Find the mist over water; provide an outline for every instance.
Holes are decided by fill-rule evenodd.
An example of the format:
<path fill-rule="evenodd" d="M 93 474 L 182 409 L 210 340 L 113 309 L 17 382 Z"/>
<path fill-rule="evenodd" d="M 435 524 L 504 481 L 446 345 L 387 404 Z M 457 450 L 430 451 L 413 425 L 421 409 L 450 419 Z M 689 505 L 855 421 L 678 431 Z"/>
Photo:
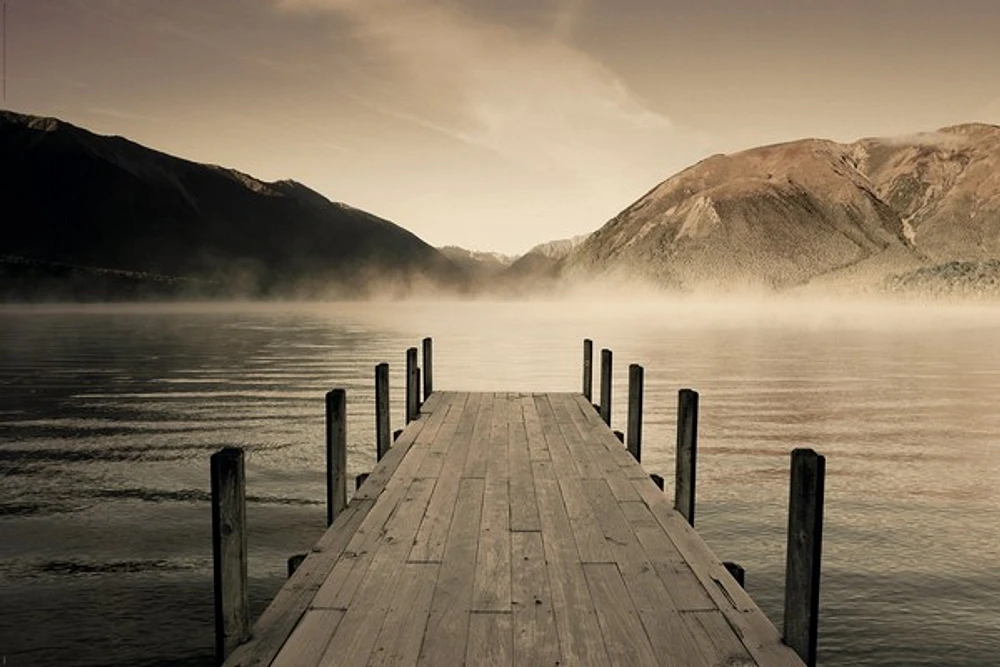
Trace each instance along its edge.
<path fill-rule="evenodd" d="M 455 390 L 579 391 L 583 337 L 615 351 L 614 427 L 624 430 L 628 363 L 645 365 L 644 467 L 672 479 L 676 390 L 688 386 L 701 392 L 697 528 L 718 556 L 744 565 L 751 594 L 780 630 L 789 452 L 808 445 L 828 457 L 820 639 L 821 665 L 994 665 L 1000 655 L 999 583 L 994 571 L 1000 555 L 1000 353 L 1000 309 L 992 304 L 963 305 L 745 297 L 722 300 L 705 298 L 538 302 L 379 302 L 340 304 L 200 304 L 0 308 L 0 610 L 0 652 L 10 665 L 212 665 L 212 600 L 208 457 L 223 445 L 247 447 L 252 608 L 257 615 L 284 580 L 286 557 L 307 550 L 323 531 L 323 393 L 336 386 L 348 388 L 350 475 L 370 470 L 374 463 L 373 366 L 390 361 L 394 428 L 402 427 L 404 351 L 426 335 L 435 337 L 435 387 Z"/>

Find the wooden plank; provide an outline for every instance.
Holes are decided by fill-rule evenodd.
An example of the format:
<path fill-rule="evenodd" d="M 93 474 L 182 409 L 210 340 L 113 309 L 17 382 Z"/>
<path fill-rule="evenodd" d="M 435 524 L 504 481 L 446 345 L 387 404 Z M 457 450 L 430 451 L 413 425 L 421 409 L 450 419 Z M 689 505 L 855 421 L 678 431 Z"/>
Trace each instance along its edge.
<path fill-rule="evenodd" d="M 440 569 L 424 639 L 417 665 L 437 666 L 462 664 L 468 640 L 469 610 L 472 598 L 479 530 L 481 519 L 485 482 L 481 479 L 467 478 L 461 480 L 455 509 Z"/>
<path fill-rule="evenodd" d="M 572 404 L 572 395 L 566 394 L 549 394 L 548 399 L 561 434 L 568 450 L 575 464 L 581 478 L 590 479 L 597 479 L 603 477 L 602 469 L 597 464 L 592 456 L 591 447 L 587 446 L 587 440 L 583 438 L 570 414 L 570 410 L 577 410 Z"/>
<path fill-rule="evenodd" d="M 604 449 L 618 463 L 619 467 L 623 468 L 622 472 L 628 479 L 644 479 L 648 477 L 648 473 L 640 467 L 609 429 L 600 427 L 603 423 L 592 407 L 585 403 L 581 396 L 574 396 L 573 400 L 577 403 L 578 409 L 583 416 L 585 423 L 589 424 L 589 429 L 595 442 L 603 445 Z"/>
<path fill-rule="evenodd" d="M 510 503 L 507 479 L 490 476 L 486 479 L 481 524 L 479 530 L 478 549 L 476 558 L 472 610 L 488 612 L 511 611 L 511 548 L 509 522 Z"/>
<path fill-rule="evenodd" d="M 701 660 L 701 651 L 691 640 L 667 587 L 684 586 L 700 586 L 692 571 L 686 571 L 688 582 L 678 580 L 682 573 L 677 571 L 678 578 L 665 583 L 659 576 L 607 484 L 602 480 L 587 480 L 583 484 L 624 584 L 641 620 L 656 655 L 663 664 L 697 665 Z"/>
<path fill-rule="evenodd" d="M 614 666 L 630 667 L 642 665 L 653 666 L 658 662 L 644 628 L 617 566 L 613 564 L 601 564 L 591 563 L 582 565 L 596 610 L 609 660 L 608 664 Z"/>
<path fill-rule="evenodd" d="M 539 531 L 540 526 L 531 468 L 531 458 L 524 415 L 525 406 L 521 398 L 511 404 L 509 414 L 508 461 L 510 493 L 510 531 Z"/>
<path fill-rule="evenodd" d="M 582 479 L 559 479 L 559 485 L 570 522 L 580 558 L 580 562 L 587 563 L 603 563 L 614 562 L 605 541 L 605 537 L 601 530 L 584 490 Z"/>
<path fill-rule="evenodd" d="M 495 395 L 493 410 L 493 416 L 489 439 L 489 447 L 486 457 L 486 477 L 506 480 L 509 476 L 508 467 L 509 413 L 512 406 L 507 394 L 500 393 Z"/>
<path fill-rule="evenodd" d="M 581 476 L 557 421 L 551 404 L 549 395 L 536 395 L 535 403 L 541 426 L 542 432 L 548 447 L 550 457 L 561 479 L 570 476 Z"/>
<path fill-rule="evenodd" d="M 510 613 L 472 613 L 470 617 L 469 637 L 465 664 L 478 667 L 511 667 L 515 664 L 513 660 L 512 621 Z"/>
<path fill-rule="evenodd" d="M 570 523 L 558 484 L 553 474 L 551 462 L 533 462 L 533 472 L 546 560 L 546 571 L 551 589 L 552 601 L 560 647 L 562 665 L 607 665 L 608 658 L 600 632 L 600 626 L 579 557 Z"/>
<path fill-rule="evenodd" d="M 407 492 L 429 449 L 428 444 L 433 441 L 440 429 L 449 411 L 447 405 L 418 421 L 425 424 L 412 445 L 405 449 L 409 454 L 396 466 L 394 475 L 388 481 L 375 509 L 356 530 L 344 554 L 335 565 L 327 579 L 320 588 L 311 606 L 317 607 L 346 609 L 354 597 L 374 558 L 377 545 L 387 529 L 387 523 L 399 505 L 405 501 Z M 397 444 L 383 460 L 388 462 L 400 448 Z M 406 544 L 411 545 L 414 537 L 410 536 Z M 415 521 L 418 527 L 422 513 Z"/>
<path fill-rule="evenodd" d="M 318 664 L 342 667 L 365 666 L 372 654 L 379 632 L 397 595 L 406 556 L 433 490 L 434 480 L 414 479 L 404 498 L 385 526 L 384 533 L 378 536 L 373 558 L 358 587 L 353 603 L 348 606 L 327 650 Z M 357 576 L 356 568 L 350 575 Z"/>
<path fill-rule="evenodd" d="M 804 664 L 790 647 L 785 645 L 773 626 L 683 517 L 669 506 L 664 497 L 648 479 L 641 485 L 637 479 L 635 485 L 655 518 L 704 587 L 706 591 L 734 629 L 744 640 L 744 644 L 753 658 L 761 665 L 800 665 Z"/>
<path fill-rule="evenodd" d="M 447 413 L 441 427 L 433 441 L 429 444 L 429 449 L 419 469 L 416 473 L 416 477 L 427 477 L 436 478 L 441 476 L 441 471 L 448 453 L 454 443 L 469 396 L 467 393 L 448 397 Z"/>
<path fill-rule="evenodd" d="M 444 555 L 447 540 L 457 502 L 461 477 L 469 450 L 469 445 L 479 413 L 483 396 L 480 392 L 468 396 L 450 449 L 442 467 L 434 493 L 429 504 L 427 512 L 415 538 L 409 557 L 410 562 L 440 562 Z M 432 396 L 439 396 L 438 391 Z"/>
<path fill-rule="evenodd" d="M 368 667 L 411 667 L 416 665 L 429 614 L 439 567 L 437 563 L 405 563 L 403 567 L 402 578 L 379 634 Z"/>
<path fill-rule="evenodd" d="M 606 426 L 594 417 L 595 413 L 589 405 L 581 402 L 574 395 L 566 395 L 563 399 L 567 414 L 576 430 L 576 438 L 593 462 L 601 472 L 599 476 L 606 480 L 618 501 L 642 501 L 640 497 L 625 474 L 631 468 L 622 468 L 619 462 L 601 439 L 601 433 L 607 431 Z M 611 445 L 621 454 L 622 447 L 618 444 Z M 588 413 L 582 412 L 585 407 Z"/>
<path fill-rule="evenodd" d="M 342 610 L 315 609 L 306 611 L 282 649 L 270 667 L 301 667 L 318 664 L 344 614 Z"/>
<path fill-rule="evenodd" d="M 644 503 L 620 503 L 620 506 L 654 570 L 666 589 L 675 609 L 685 611 L 713 610 L 717 607 L 698 577 L 694 573 L 669 537 L 657 522 Z"/>
<path fill-rule="evenodd" d="M 702 664 L 708 667 L 723 665 L 730 667 L 757 667 L 757 663 L 751 656 L 720 610 L 682 612 L 680 616 L 686 628 L 702 652 Z"/>
<path fill-rule="evenodd" d="M 293 631 L 311 601 L 358 528 L 375 505 L 374 501 L 362 500 L 350 504 L 337 518 L 334 524 L 324 535 L 294 574 L 279 591 L 270 604 L 254 624 L 250 640 L 235 649 L 225 662 L 225 667 L 263 667 L 269 665 Z"/>
<path fill-rule="evenodd" d="M 494 403 L 496 398 L 495 394 L 490 393 L 483 396 L 479 412 L 472 435 L 469 442 L 467 458 L 462 476 L 468 478 L 476 477 L 485 479 L 489 451 L 489 447 L 493 424 Z"/>
<path fill-rule="evenodd" d="M 544 548 L 541 533 L 512 533 L 512 559 L 513 565 L 511 590 L 513 637 L 513 661 L 515 665 L 556 665 L 559 660 L 559 646 L 549 584 L 546 571 Z"/>
<path fill-rule="evenodd" d="M 529 457 L 532 462 L 551 460 L 548 444 L 545 440 L 536 404 L 536 396 L 532 394 L 521 398 L 521 404 L 529 450 Z"/>

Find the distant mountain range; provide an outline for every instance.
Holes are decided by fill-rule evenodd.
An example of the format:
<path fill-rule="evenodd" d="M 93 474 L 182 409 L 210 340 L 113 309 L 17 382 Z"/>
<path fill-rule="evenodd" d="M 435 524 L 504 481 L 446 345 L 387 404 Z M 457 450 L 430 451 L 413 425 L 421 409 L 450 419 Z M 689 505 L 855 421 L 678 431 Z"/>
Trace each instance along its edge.
<path fill-rule="evenodd" d="M 1000 257 L 1000 126 L 969 124 L 945 128 L 933 133 L 890 139 L 866 139 L 850 144 L 811 139 L 752 149 L 731 155 L 715 155 L 664 181 L 594 233 L 565 259 L 566 279 L 613 277 L 642 280 L 669 289 L 783 289 L 813 285 L 874 289 L 884 286 L 887 277 L 953 261 L 981 261 Z M 930 271 L 927 276 L 948 273 Z"/>
<path fill-rule="evenodd" d="M 58 120 L 0 111 L 0 193 L 5 211 L 4 233 L 0 238 L 0 296 L 29 298 L 41 295 L 107 297 L 153 295 L 265 296 L 354 297 L 380 290 L 402 295 L 424 286 L 465 290 L 469 278 L 463 269 L 411 233 L 387 220 L 327 199 L 295 181 L 264 182 L 234 170 L 180 159 L 117 137 L 100 136 Z"/>
<path fill-rule="evenodd" d="M 816 288 L 943 294 L 1000 294 L 1000 127 L 982 124 L 960 125 L 910 137 L 863 139 L 848 145 L 812 138 L 707 158 L 667 179 L 592 234 L 542 244 L 517 257 L 450 246 L 435 249 L 398 225 L 344 204 L 334 203 L 295 181 L 264 182 L 237 171 L 176 158 L 118 137 L 103 137 L 58 120 L 0 111 L 0 191 L 5 209 L 4 235 L 0 236 L 0 298 L 132 298 L 168 296 L 353 298 L 377 292 L 402 296 L 427 289 L 509 296 L 553 292 L 594 281 L 639 282 L 664 290 L 796 290 Z"/>

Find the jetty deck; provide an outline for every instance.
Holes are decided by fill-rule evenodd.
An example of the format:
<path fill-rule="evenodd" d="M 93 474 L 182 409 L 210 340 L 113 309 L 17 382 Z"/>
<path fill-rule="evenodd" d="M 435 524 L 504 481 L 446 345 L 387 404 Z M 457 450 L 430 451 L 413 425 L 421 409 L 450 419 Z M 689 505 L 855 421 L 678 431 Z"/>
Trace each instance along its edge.
<path fill-rule="evenodd" d="M 251 638 L 228 656 L 225 666 L 475 665 L 578 666 L 590 665 L 767 666 L 804 664 L 770 622 L 580 394 L 480 393 L 434 392 L 404 431 L 254 626 Z"/>

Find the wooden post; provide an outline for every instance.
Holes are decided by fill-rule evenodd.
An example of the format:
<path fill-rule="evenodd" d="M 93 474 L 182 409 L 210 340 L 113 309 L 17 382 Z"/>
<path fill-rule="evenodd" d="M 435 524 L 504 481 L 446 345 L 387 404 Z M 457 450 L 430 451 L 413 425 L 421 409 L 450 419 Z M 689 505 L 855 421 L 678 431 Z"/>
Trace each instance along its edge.
<path fill-rule="evenodd" d="M 425 337 L 422 342 L 423 364 L 423 400 L 426 401 L 431 395 L 433 391 L 433 342 L 431 337 Z"/>
<path fill-rule="evenodd" d="M 415 413 L 418 417 L 421 411 L 422 405 L 423 400 L 421 396 L 421 368 L 418 366 L 416 369 L 415 385 L 416 387 L 416 411 Z"/>
<path fill-rule="evenodd" d="M 377 365 L 375 369 L 376 436 L 376 447 L 377 461 L 382 459 L 391 446 L 390 403 L 389 364 L 384 362 Z"/>
<path fill-rule="evenodd" d="M 584 339 L 583 346 L 583 371 L 582 392 L 587 401 L 592 403 L 592 393 L 593 371 L 592 367 L 593 359 L 593 343 L 591 339 Z"/>
<path fill-rule="evenodd" d="M 362 486 L 369 476 L 370 473 L 359 473 L 355 478 L 355 490 L 358 491 Z"/>
<path fill-rule="evenodd" d="M 611 405 L 612 383 L 612 351 L 608 349 L 602 349 L 601 354 L 600 402 L 600 414 L 603 421 L 610 426 L 611 422 Z"/>
<path fill-rule="evenodd" d="M 745 569 L 737 563 L 730 561 L 725 561 L 723 564 L 730 574 L 742 588 L 745 588 Z"/>
<path fill-rule="evenodd" d="M 393 439 L 394 441 L 399 438 L 403 431 L 403 429 L 398 429 L 393 432 Z"/>
<path fill-rule="evenodd" d="M 630 364 L 629 369 L 627 433 L 627 449 L 637 462 L 641 462 L 642 422 L 644 371 L 643 367 L 637 364 Z"/>
<path fill-rule="evenodd" d="M 326 394 L 326 444 L 327 480 L 327 524 L 332 525 L 338 515 L 347 505 L 346 473 L 347 461 L 346 391 L 342 389 L 334 389 Z"/>
<path fill-rule="evenodd" d="M 690 389 L 680 389 L 678 397 L 676 466 L 675 481 L 675 508 L 693 527 L 695 516 L 698 406 L 699 397 L 697 392 Z"/>
<path fill-rule="evenodd" d="M 306 558 L 308 554 L 297 554 L 288 558 L 287 563 L 287 573 L 288 577 L 291 577 Z"/>
<path fill-rule="evenodd" d="M 251 624 L 247 585 L 247 554 L 245 470 L 243 449 L 227 447 L 212 455 L 210 460 L 211 478 L 211 496 L 216 655 L 219 665 L 239 645 L 249 639 Z"/>
<path fill-rule="evenodd" d="M 655 473 L 650 474 L 650 478 L 659 489 L 661 491 L 663 491 L 665 486 L 665 482 L 664 478 L 660 475 Z"/>
<path fill-rule="evenodd" d="M 625 433 L 619 430 L 613 430 L 613 433 L 616 438 L 623 444 L 625 443 Z"/>
<path fill-rule="evenodd" d="M 791 456 L 791 470 L 784 612 L 784 641 L 811 667 L 815 667 L 817 654 L 818 623 L 825 475 L 825 458 L 811 449 L 795 449 Z"/>
<path fill-rule="evenodd" d="M 418 414 L 417 360 L 418 350 L 414 347 L 410 347 L 406 353 L 406 424 L 416 419 Z"/>

